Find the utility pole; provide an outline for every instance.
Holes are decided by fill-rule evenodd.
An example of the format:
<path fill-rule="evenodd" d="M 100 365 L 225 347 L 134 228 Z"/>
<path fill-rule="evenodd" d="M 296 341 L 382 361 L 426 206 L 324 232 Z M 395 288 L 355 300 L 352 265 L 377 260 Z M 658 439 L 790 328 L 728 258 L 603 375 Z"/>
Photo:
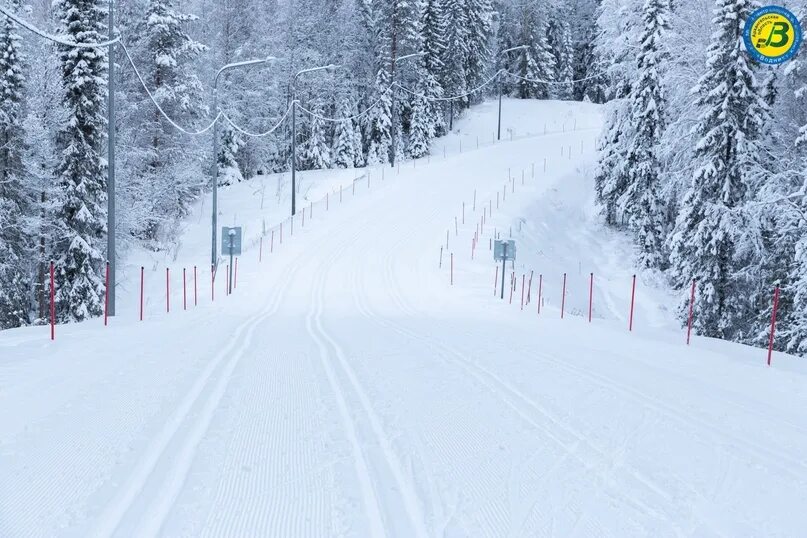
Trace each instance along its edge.
<path fill-rule="evenodd" d="M 107 226 L 107 260 L 109 264 L 108 293 L 108 316 L 115 316 L 116 294 L 116 199 L 115 172 L 115 152 L 116 136 L 115 113 L 115 44 L 110 42 L 108 55 L 108 168 L 107 189 L 108 203 Z M 109 0 L 109 18 L 108 25 L 110 41 L 114 40 L 114 12 L 115 8 L 114 0 Z"/>
<path fill-rule="evenodd" d="M 499 52 L 496 57 L 496 73 L 498 92 L 498 121 L 497 140 L 501 140 L 502 96 L 501 71 L 500 66 L 500 60 L 501 56 L 509 52 L 529 48 L 526 44 L 521 46 L 513 47 Z"/>
<path fill-rule="evenodd" d="M 215 267 L 217 260 L 217 237 L 218 185 L 219 167 L 218 160 L 219 146 L 218 117 L 213 125 L 213 154 L 212 173 L 213 179 L 212 202 L 212 232 L 211 255 L 211 265 Z M 214 78 L 213 89 L 213 98 L 214 100 L 213 113 L 219 115 L 218 94 L 218 82 L 221 75 L 227 71 L 235 68 L 251 66 L 264 64 L 278 59 L 272 56 L 266 58 L 228 64 L 219 69 Z"/>
<path fill-rule="evenodd" d="M 297 107 L 296 92 L 296 81 L 299 76 L 303 74 L 322 70 L 335 69 L 341 67 L 332 63 L 327 65 L 305 69 L 298 71 L 293 77 L 291 82 L 292 116 L 292 139 L 291 144 L 292 148 L 291 165 L 292 192 L 291 203 L 291 216 L 296 215 L 296 124 L 296 111 Z"/>

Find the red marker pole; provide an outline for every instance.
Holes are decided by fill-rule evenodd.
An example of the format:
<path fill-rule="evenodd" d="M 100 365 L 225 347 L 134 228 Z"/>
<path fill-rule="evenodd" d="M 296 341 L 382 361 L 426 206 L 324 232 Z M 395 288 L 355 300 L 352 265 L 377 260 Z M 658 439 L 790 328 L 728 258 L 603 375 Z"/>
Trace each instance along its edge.
<path fill-rule="evenodd" d="M 104 325 L 107 326 L 108 324 L 108 310 L 109 288 L 109 277 L 110 265 L 107 261 L 105 271 L 105 286 L 104 309 Z"/>
<path fill-rule="evenodd" d="M 526 280 L 526 276 L 524 273 L 522 276 L 521 297 L 521 310 L 523 311 L 524 307 L 525 295 Z"/>
<path fill-rule="evenodd" d="M 563 275 L 562 297 L 561 315 L 561 319 L 564 319 L 565 307 L 566 289 L 567 275 L 565 272 Z"/>
<path fill-rule="evenodd" d="M 496 266 L 494 282 L 494 297 L 498 296 L 497 295 L 498 287 L 498 263 Z"/>
<path fill-rule="evenodd" d="M 170 312 L 170 295 L 169 274 L 169 268 L 166 268 L 166 313 Z"/>
<path fill-rule="evenodd" d="M 532 269 L 531 272 L 530 279 L 528 280 L 527 295 L 527 305 L 529 305 L 531 301 L 531 286 L 534 276 L 534 272 Z"/>
<path fill-rule="evenodd" d="M 55 312 L 55 267 L 54 262 L 51 261 L 50 266 L 50 316 L 51 340 L 55 340 L 55 323 L 56 319 Z"/>
<path fill-rule="evenodd" d="M 690 345 L 692 327 L 693 323 L 694 307 L 695 296 L 696 286 L 696 281 L 697 280 L 693 279 L 691 289 L 691 293 L 689 311 L 688 315 L 687 332 L 687 345 Z"/>
<path fill-rule="evenodd" d="M 193 276 L 194 286 L 194 306 L 198 306 L 198 298 L 197 277 L 197 266 L 194 266 Z"/>
<path fill-rule="evenodd" d="M 593 304 L 593 290 L 594 276 L 593 271 L 590 275 L 590 285 L 589 308 L 589 314 L 588 318 L 589 324 L 592 320 Z"/>
<path fill-rule="evenodd" d="M 629 331 L 632 331 L 634 314 L 635 295 L 636 281 L 636 275 L 633 275 L 632 283 L 631 302 L 630 308 L 629 327 Z"/>
<path fill-rule="evenodd" d="M 511 282 L 510 289 L 509 304 L 513 305 L 512 304 L 513 293 L 515 286 L 515 273 L 514 270 L 511 276 Z"/>
<path fill-rule="evenodd" d="M 143 321 L 144 313 L 144 267 L 141 266 L 140 291 L 140 321 Z"/>
<path fill-rule="evenodd" d="M 542 274 L 539 274 L 539 280 L 538 301 L 538 314 L 542 313 L 541 312 L 542 298 Z"/>
<path fill-rule="evenodd" d="M 773 306 L 771 322 L 771 326 L 769 340 L 768 352 L 767 361 L 767 365 L 770 366 L 771 364 L 773 349 L 775 330 L 776 320 L 779 301 L 780 289 L 778 285 L 777 285 L 774 292 Z"/>
<path fill-rule="evenodd" d="M 183 267 L 183 310 L 187 310 L 187 296 L 186 277 L 186 268 Z"/>

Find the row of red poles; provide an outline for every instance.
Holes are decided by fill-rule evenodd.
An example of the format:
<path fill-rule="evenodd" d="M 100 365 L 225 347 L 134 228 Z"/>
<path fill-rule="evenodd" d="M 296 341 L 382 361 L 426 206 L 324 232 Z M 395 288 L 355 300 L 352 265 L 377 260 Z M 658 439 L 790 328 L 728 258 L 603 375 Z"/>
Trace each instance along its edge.
<path fill-rule="evenodd" d="M 774 290 L 772 314 L 768 345 L 767 364 L 771 365 L 780 293 L 780 288 L 777 284 Z M 484 227 L 488 214 L 492 215 L 493 204 L 491 199 L 487 208 L 483 207 L 483 213 L 473 235 L 471 243 L 471 260 L 475 260 L 475 251 L 479 241 L 480 233 L 484 234 Z M 687 331 L 686 342 L 690 346 L 693 326 L 697 281 L 693 279 L 691 285 L 687 324 Z M 522 274 L 521 309 L 530 302 L 532 282 L 534 272 L 531 271 L 528 282 L 526 274 Z M 632 275 L 628 328 L 632 333 L 634 322 L 636 287 L 636 275 Z M 588 321 L 592 322 L 593 314 L 594 273 L 590 273 L 589 286 Z M 563 273 L 560 317 L 564 319 L 566 294 L 567 274 Z M 543 288 L 543 275 L 539 273 L 538 292 L 538 315 L 541 311 Z M 512 305 L 513 294 L 517 285 L 517 279 L 514 271 L 511 275 L 511 285 L 509 301 Z M 454 255 L 450 252 L 450 285 L 454 286 Z M 499 267 L 497 263 L 494 280 L 494 296 L 498 295 Z M 497 210 L 499 207 L 500 194 L 502 200 L 506 200 L 507 186 L 506 183 L 501 193 L 497 192 Z M 461 223 L 465 225 L 466 202 L 462 202 Z M 508 172 L 509 180 L 511 184 L 511 192 L 515 192 L 515 177 Z M 474 189 L 472 209 L 476 210 L 477 191 Z M 489 240 L 489 249 L 492 250 L 493 237 L 498 237 L 496 230 Z M 449 234 L 447 230 L 445 250 L 449 249 Z M 458 235 L 458 220 L 455 216 L 455 235 Z M 440 267 L 442 267 L 443 248 L 441 245 L 440 256 Z M 535 167 L 533 163 L 531 177 L 535 178 Z M 546 172 L 546 159 L 543 160 L 544 172 Z M 522 186 L 524 183 L 524 173 L 522 169 Z"/>
<path fill-rule="evenodd" d="M 775 335 L 777 316 L 780 297 L 780 288 L 777 284 L 774 289 L 773 300 L 768 346 L 767 364 L 771 365 Z M 693 326 L 697 281 L 693 279 L 691 285 L 689 306 L 688 310 L 686 343 L 690 346 Z M 532 270 L 528 281 L 526 273 L 522 274 L 521 297 L 521 311 L 525 306 L 525 288 L 526 290 L 526 305 L 530 302 L 533 273 Z M 636 287 L 636 275 L 632 275 L 628 325 L 629 331 L 633 330 L 634 322 Z M 594 273 L 590 273 L 589 284 L 588 311 L 588 321 L 592 322 L 593 314 Z M 562 290 L 560 316 L 562 320 L 565 315 L 565 306 L 567 283 L 567 272 L 562 275 Z M 538 304 L 537 313 L 540 314 L 543 300 L 543 275 L 539 273 L 538 290 Z M 517 278 L 514 270 L 510 279 L 510 288 L 509 303 L 512 304 L 513 294 L 517 286 Z M 495 268 L 494 283 L 494 297 L 498 297 L 499 269 L 498 263 Z"/>
<path fill-rule="evenodd" d="M 55 341 L 56 315 L 55 278 L 55 263 L 50 262 L 50 308 L 49 312 L 50 322 L 50 339 Z M 141 265 L 140 272 L 139 309 L 139 320 L 144 321 L 145 305 L 145 268 Z M 109 322 L 109 287 L 110 267 L 107 261 L 105 268 L 104 317 L 104 325 L 107 326 Z M 166 313 L 170 313 L 171 304 L 170 299 L 170 269 L 166 267 L 165 278 L 165 297 Z M 187 269 L 183 268 L 182 273 L 183 299 L 183 311 L 188 309 Z M 198 268 L 193 266 L 193 305 L 198 306 Z M 217 272 L 215 265 L 211 265 L 211 302 L 215 302 L 215 283 Z M 234 260 L 233 277 L 233 289 L 237 288 L 238 266 L 238 257 Z M 269 252 L 273 254 L 275 239 L 275 230 L 271 229 L 269 237 Z M 259 247 L 258 260 L 261 264 L 263 257 L 263 251 L 264 235 L 259 238 Z M 281 222 L 278 229 L 279 243 L 283 244 L 283 222 Z M 305 226 L 306 211 L 304 206 L 300 212 L 302 228 Z M 325 201 L 326 211 L 329 211 L 330 203 L 330 192 L 326 192 Z M 227 277 L 225 280 L 225 295 L 232 293 Z M 290 235 L 293 236 L 294 230 L 294 218 L 289 217 L 290 227 Z M 313 216 L 313 200 L 309 206 L 309 221 Z M 339 203 L 343 201 L 344 186 L 339 190 Z M 369 169 L 367 175 L 367 188 L 371 188 Z M 230 268 L 229 264 L 225 264 L 225 276 L 229 274 Z M 352 184 L 352 194 L 355 196 L 356 180 Z M 384 178 L 384 171 L 382 167 L 382 181 Z"/>

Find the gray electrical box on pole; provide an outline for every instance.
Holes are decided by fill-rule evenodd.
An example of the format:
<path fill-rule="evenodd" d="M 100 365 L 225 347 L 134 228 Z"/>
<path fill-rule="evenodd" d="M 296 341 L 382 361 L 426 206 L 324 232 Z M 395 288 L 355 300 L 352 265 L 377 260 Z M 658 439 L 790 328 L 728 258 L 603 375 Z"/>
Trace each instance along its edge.
<path fill-rule="evenodd" d="M 502 277 L 501 298 L 504 299 L 504 291 L 506 267 L 507 261 L 515 260 L 516 256 L 516 249 L 515 240 L 496 240 L 494 243 L 494 261 L 502 261 Z"/>
<path fill-rule="evenodd" d="M 228 275 L 228 287 L 229 293 L 232 293 L 233 259 L 234 256 L 240 256 L 242 251 L 242 227 L 222 227 L 221 240 L 221 250 L 223 255 L 229 255 L 230 261 Z"/>

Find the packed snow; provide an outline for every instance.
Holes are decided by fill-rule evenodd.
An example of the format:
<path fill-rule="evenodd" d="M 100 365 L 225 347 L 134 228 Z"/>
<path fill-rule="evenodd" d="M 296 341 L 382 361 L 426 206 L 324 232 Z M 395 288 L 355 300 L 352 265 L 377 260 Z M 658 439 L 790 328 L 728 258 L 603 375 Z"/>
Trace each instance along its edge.
<path fill-rule="evenodd" d="M 798 536 L 807 524 L 802 502 L 807 494 L 807 370 L 796 358 L 776 353 L 769 368 L 762 350 L 695 336 L 690 347 L 670 307 L 676 301 L 653 274 L 639 273 L 632 332 L 628 328 L 634 253 L 629 239 L 602 227 L 595 213 L 592 185 L 602 110 L 591 103 L 505 100 L 503 140 L 495 142 L 496 102 L 474 106 L 449 135 L 434 142 L 431 157 L 386 168 L 301 173 L 298 217 L 288 221 L 289 175 L 260 176 L 221 191 L 219 224 L 245 227 L 245 250 L 239 261 L 236 290 L 228 297 L 220 274 L 211 303 L 209 197 L 200 201 L 182 225 L 181 241 L 168 253 L 131 252 L 120 272 L 118 314 L 105 328 L 102 320 L 57 327 L 54 343 L 45 327 L 0 331 L 0 537 L 68 536 L 447 536 Z M 507 267 L 506 284 L 515 273 L 514 298 L 493 296 L 498 269 L 488 248 L 494 232 L 517 241 L 518 259 Z M 145 321 L 139 321 L 140 266 L 145 276 Z M 170 312 L 166 312 L 165 270 L 170 269 Z M 472 257 L 472 243 L 484 213 L 486 218 Z M 187 311 L 183 309 L 182 269 L 186 271 Z M 522 283 L 533 277 L 522 309 Z M 567 273 L 567 296 L 561 300 L 562 274 Z M 587 314 L 593 273 L 592 321 Z M 196 306 L 191 274 L 197 267 Z"/>

